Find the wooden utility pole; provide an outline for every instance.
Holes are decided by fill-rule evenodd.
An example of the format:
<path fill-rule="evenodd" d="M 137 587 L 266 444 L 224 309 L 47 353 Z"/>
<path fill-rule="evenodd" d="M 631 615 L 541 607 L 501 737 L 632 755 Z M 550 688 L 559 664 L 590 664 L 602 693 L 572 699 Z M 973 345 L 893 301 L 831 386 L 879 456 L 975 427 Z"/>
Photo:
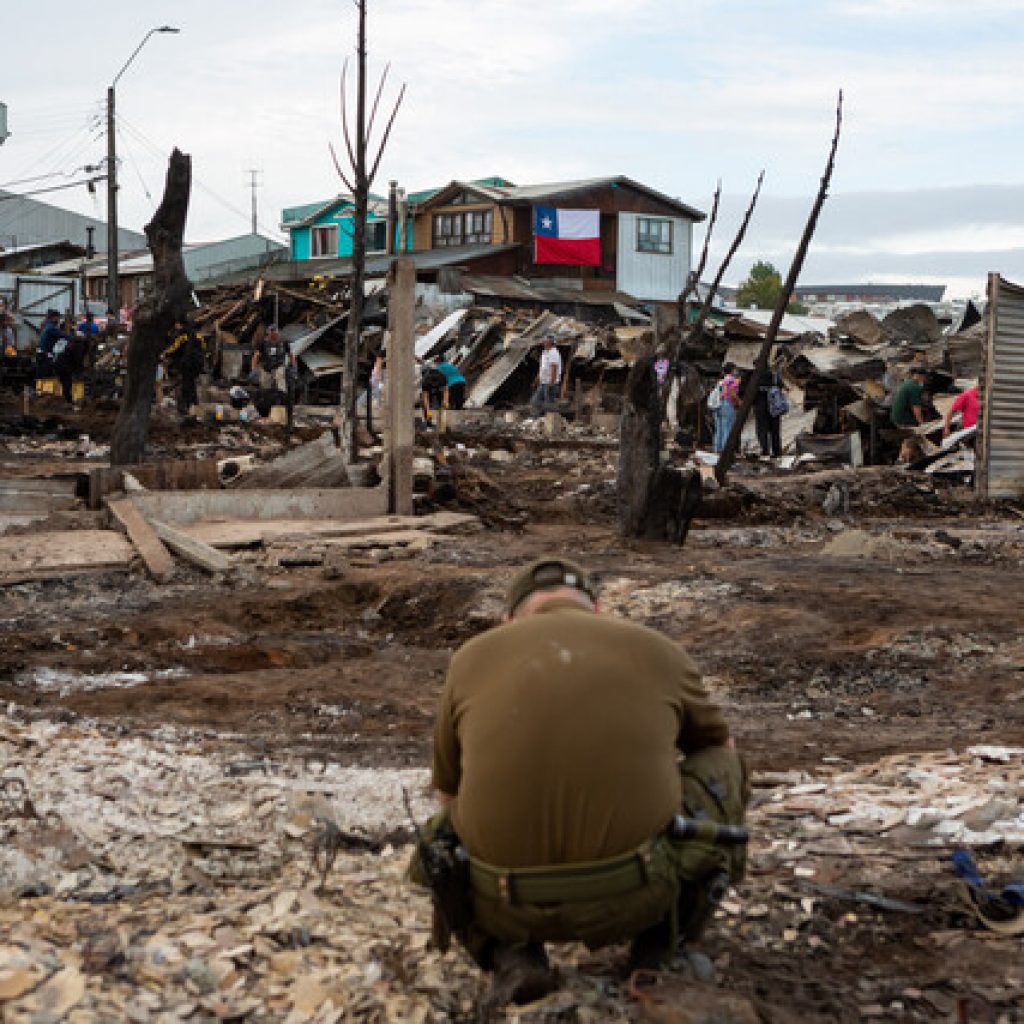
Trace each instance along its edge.
<path fill-rule="evenodd" d="M 837 99 L 835 129 L 828 158 L 817 195 L 789 270 L 778 297 L 766 335 L 756 360 L 733 425 L 717 464 L 715 472 L 716 479 L 720 485 L 724 483 L 738 451 L 742 431 L 758 393 L 760 385 L 766 374 L 771 351 L 776 339 L 781 322 L 802 268 L 819 215 L 825 201 L 834 168 L 842 121 L 842 90 Z"/>
<path fill-rule="evenodd" d="M 110 458 L 112 465 L 128 465 L 143 461 L 149 420 L 153 401 L 157 366 L 161 355 L 167 344 L 176 319 L 183 317 L 191 308 L 192 285 L 185 273 L 182 255 L 182 243 L 187 215 L 191 181 L 191 157 L 175 148 L 170 157 L 162 201 L 153 218 L 144 228 L 153 258 L 153 285 L 136 310 L 128 349 L 125 391 L 112 434 Z"/>
<path fill-rule="evenodd" d="M 396 116 L 405 93 L 405 85 L 401 87 L 374 158 L 370 162 L 367 156 L 370 138 L 389 69 L 389 65 L 383 70 L 367 123 L 366 112 L 366 28 L 367 0 L 354 0 L 358 14 L 356 56 L 355 140 L 351 136 L 348 123 L 346 85 L 347 59 L 342 70 L 340 90 L 342 128 L 350 172 L 346 175 L 332 145 L 330 149 L 337 172 L 354 199 L 353 245 L 350 305 L 347 323 L 344 360 L 344 372 L 341 397 L 342 447 L 349 462 L 354 461 L 357 455 L 356 431 L 358 426 L 356 412 L 358 366 L 364 295 L 366 245 L 366 226 L 370 188 L 375 177 Z"/>

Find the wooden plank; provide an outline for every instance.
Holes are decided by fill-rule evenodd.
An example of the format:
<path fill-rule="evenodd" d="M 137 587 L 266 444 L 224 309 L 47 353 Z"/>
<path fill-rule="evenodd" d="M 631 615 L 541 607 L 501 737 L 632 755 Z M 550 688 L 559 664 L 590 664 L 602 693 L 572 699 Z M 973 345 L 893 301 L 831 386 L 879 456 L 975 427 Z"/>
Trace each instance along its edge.
<path fill-rule="evenodd" d="M 209 572 L 227 571 L 232 565 L 230 558 L 214 548 L 188 535 L 157 520 L 152 520 L 151 524 L 158 537 L 178 555 Z"/>
<path fill-rule="evenodd" d="M 85 573 L 128 569 L 134 553 L 133 547 L 121 533 L 111 530 L 67 530 L 0 537 L 0 585 Z"/>
<path fill-rule="evenodd" d="M 185 535 L 216 548 L 239 548 L 271 543 L 283 537 L 304 538 L 357 536 L 413 529 L 440 532 L 477 529 L 480 525 L 477 517 L 465 513 L 439 512 L 425 516 L 398 516 L 372 517 L 361 520 L 311 519 L 287 519 L 263 521 L 234 520 L 198 522 L 189 524 L 175 524 L 175 528 Z"/>
<path fill-rule="evenodd" d="M 158 582 L 165 582 L 173 572 L 174 564 L 170 554 L 150 524 L 129 499 L 113 499 L 107 498 L 106 502 L 112 514 L 124 527 L 130 539 L 142 558 L 151 576 Z"/>

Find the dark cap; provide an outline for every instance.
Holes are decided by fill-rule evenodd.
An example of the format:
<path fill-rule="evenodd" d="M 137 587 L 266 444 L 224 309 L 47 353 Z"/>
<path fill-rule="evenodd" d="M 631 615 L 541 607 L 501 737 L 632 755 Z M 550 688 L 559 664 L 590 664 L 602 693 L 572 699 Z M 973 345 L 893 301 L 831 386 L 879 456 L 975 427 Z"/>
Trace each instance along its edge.
<path fill-rule="evenodd" d="M 556 557 L 546 557 L 535 560 L 516 573 L 511 582 L 507 597 L 507 608 L 511 613 L 532 593 L 542 590 L 568 587 L 580 590 L 593 600 L 595 596 L 593 584 L 589 577 L 579 565 L 567 559 Z"/>

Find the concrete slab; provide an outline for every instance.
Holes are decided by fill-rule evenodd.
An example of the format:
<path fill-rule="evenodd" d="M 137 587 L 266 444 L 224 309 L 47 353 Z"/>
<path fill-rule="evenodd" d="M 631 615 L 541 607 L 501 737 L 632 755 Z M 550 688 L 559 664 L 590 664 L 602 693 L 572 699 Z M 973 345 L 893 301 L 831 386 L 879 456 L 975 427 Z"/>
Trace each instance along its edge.
<path fill-rule="evenodd" d="M 388 512 L 388 489 L 384 485 L 373 488 L 350 488 L 278 490 L 201 490 L 133 493 L 129 498 L 148 518 L 176 524 L 193 523 L 205 520 L 351 519 L 382 515 Z"/>

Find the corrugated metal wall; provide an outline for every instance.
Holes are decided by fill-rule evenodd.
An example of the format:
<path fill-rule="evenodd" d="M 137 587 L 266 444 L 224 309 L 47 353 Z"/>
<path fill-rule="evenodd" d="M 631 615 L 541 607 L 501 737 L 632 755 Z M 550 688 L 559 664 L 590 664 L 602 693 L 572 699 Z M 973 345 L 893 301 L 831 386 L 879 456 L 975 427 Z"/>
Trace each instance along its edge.
<path fill-rule="evenodd" d="M 981 402 L 979 430 L 978 470 L 976 474 L 976 488 L 982 496 L 994 498 L 1024 498 L 1024 287 L 1007 282 L 995 273 L 989 277 L 988 339 L 979 386 Z"/>
<path fill-rule="evenodd" d="M 96 249 L 102 251 L 106 246 L 106 227 L 105 220 L 76 213 L 31 198 L 0 190 L 0 246 L 11 248 L 52 242 L 67 241 L 84 246 L 87 241 L 87 226 L 95 228 L 93 241 Z M 124 251 L 146 247 L 146 239 L 143 233 L 120 228 L 118 232 L 119 246 Z"/>
<path fill-rule="evenodd" d="M 675 301 L 683 287 L 691 267 L 691 222 L 683 218 L 665 218 L 650 214 L 619 212 L 618 217 L 618 244 L 616 285 L 618 289 L 642 300 L 657 301 Z M 672 220 L 673 242 L 671 254 L 657 254 L 637 251 L 637 221 L 639 217 L 652 217 L 659 220 Z"/>

